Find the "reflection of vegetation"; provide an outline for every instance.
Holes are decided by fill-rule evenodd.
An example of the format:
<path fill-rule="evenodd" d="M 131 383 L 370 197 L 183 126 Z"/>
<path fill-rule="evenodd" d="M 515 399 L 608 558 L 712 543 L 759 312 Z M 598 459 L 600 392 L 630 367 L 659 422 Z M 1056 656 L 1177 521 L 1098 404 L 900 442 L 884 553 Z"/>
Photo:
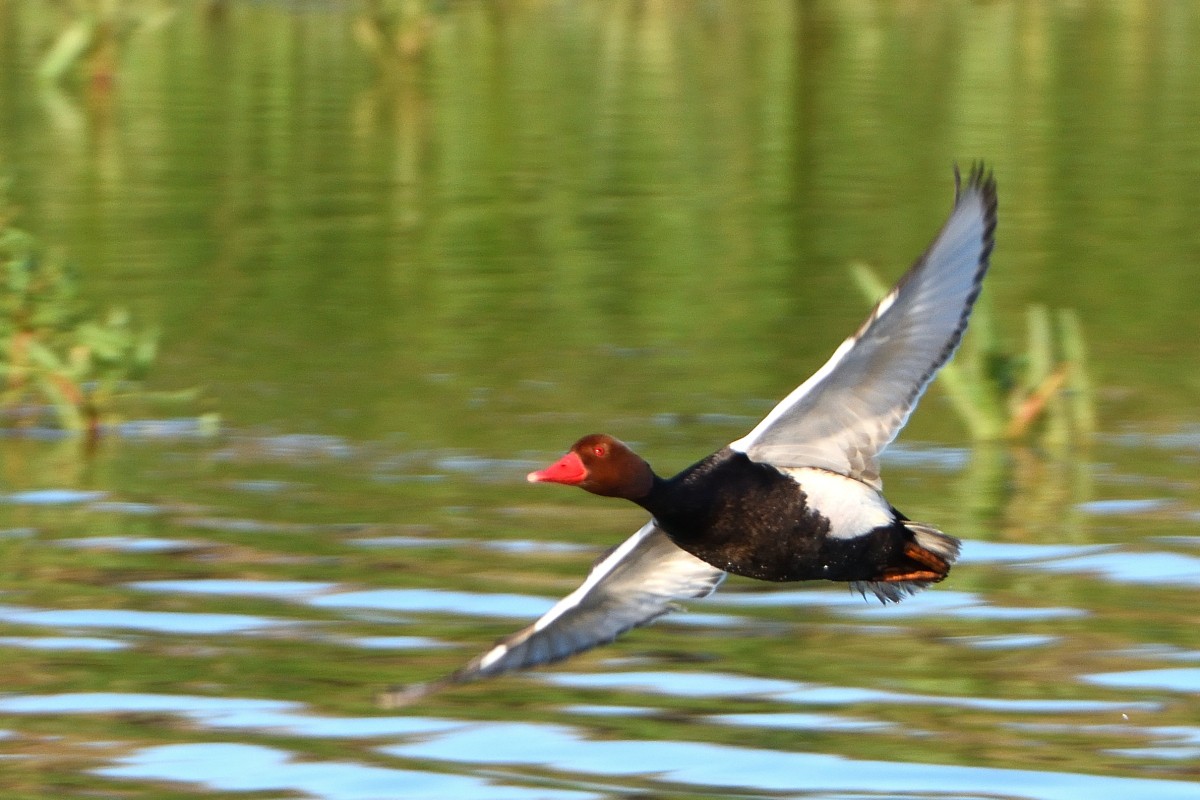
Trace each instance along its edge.
<path fill-rule="evenodd" d="M 133 35 L 144 29 L 161 25 L 173 14 L 173 9 L 159 2 L 115 2 L 111 0 L 77 0 L 69 5 L 70 12 L 39 64 L 38 76 L 49 83 L 61 82 L 72 70 L 82 69 L 91 81 L 102 84 L 110 83 L 117 72 L 122 48 Z"/>
<path fill-rule="evenodd" d="M 364 51 L 369 54 L 378 66 L 386 72 L 400 63 L 414 60 L 424 52 L 430 36 L 432 18 L 425 0 L 368 0 L 362 14 L 356 17 L 354 24 L 355 38 Z"/>
<path fill-rule="evenodd" d="M 473 430 L 420 410 L 448 405 L 478 386 L 554 380 L 553 405 L 594 417 L 613 401 L 590 389 L 602 379 L 621 398 L 638 396 L 637 381 L 670 390 L 657 407 L 693 414 L 717 408 L 752 414 L 744 398 L 777 399 L 824 359 L 837 341 L 799 333 L 827 303 L 825 277 L 854 257 L 884 265 L 892 254 L 916 253 L 943 208 L 949 152 L 993 160 L 1015 214 L 1003 241 L 1022 289 L 1088 316 L 1089 331 L 1122 330 L 1090 341 L 1094 366 L 1194 336 L 1200 322 L 1178 288 L 1197 279 L 1188 217 L 1200 186 L 1187 169 L 1200 93 L 1187 91 L 1199 73 L 1171 15 L 1136 12 L 1137 4 L 1074 5 L 1038 14 L 982 12 L 971 3 L 944 17 L 907 3 L 867 25 L 861 4 L 753 4 L 609 3 L 566 14 L 562 4 L 535 2 L 182 3 L 166 35 L 135 35 L 120 52 L 119 91 L 57 111 L 80 98 L 28 90 L 33 58 L 64 29 L 61 10 L 93 1 L 7 3 L 0 17 L 0 52 L 10 58 L 0 104 L 8 145 L 32 179 L 30 213 L 54 215 L 78 256 L 106 271 L 104 241 L 145 241 L 165 258 L 126 261 L 121 275 L 158 281 L 163 263 L 181 269 L 161 298 L 163 323 L 188 332 L 187 356 L 253 340 L 258 358 L 223 358 L 219 382 L 259 381 L 265 365 L 282 375 L 329 374 L 325 388 L 353 382 L 365 395 L 363 419 L 385 431 L 402 412 L 425 441 L 470 444 Z M 401 16 L 423 5 L 431 26 L 418 59 L 390 81 L 358 34 L 361 25 L 396 57 Z M 1155 359 L 1129 358 L 1113 372 L 1130 387 L 1188 383 L 1185 352 L 1158 347 Z M 952 46 L 965 30 L 965 53 L 999 41 L 1028 67 L 1013 71 L 994 59 L 963 58 Z M 320 414 L 329 405 L 322 393 L 298 391 L 271 398 L 269 405 Z M 1114 224 L 1104 262 L 1082 262 L 1096 235 L 1081 218 Z M 1095 52 L 1130 53 L 1144 47 L 1163 57 L 1114 59 L 1101 77 L 1081 68 Z M 1138 395 L 1138 414 L 1187 403 L 1170 391 Z M 1059 57 L 1054 31 L 1104 18 Z M 394 375 L 442 376 L 400 393 Z M 155 0 L 119 0 L 119 8 L 155 8 Z M 289 273 L 251 267 L 287 260 Z M 522 447 L 542 444 L 546 431 L 530 432 Z M 89 62 L 80 59 L 63 79 L 84 74 Z M 526 347 L 528 341 L 556 342 L 557 350 Z M 146 215 L 150 179 L 157 215 Z M 893 195 L 911 200 L 879 213 Z M 1150 164 L 1120 155 L 1150 153 Z M 552 435 L 574 437 L 571 423 Z"/>
<path fill-rule="evenodd" d="M 1049 457 L 1030 448 L 989 441 L 973 448 L 966 468 L 957 478 L 952 492 L 958 517 L 945 525 L 959 537 L 970 540 L 1024 542 L 1045 542 L 1049 530 L 1055 542 L 1087 543 L 1095 535 L 1083 506 L 1094 498 L 1094 467 L 1088 459 L 1071 450 L 1064 450 Z"/>
<path fill-rule="evenodd" d="M 1072 439 L 1085 439 L 1094 432 L 1095 420 L 1082 331 L 1076 312 L 1063 308 L 1054 315 L 1042 305 L 1031 305 L 1026 310 L 1028 338 L 1024 353 L 1005 352 L 995 331 L 988 303 L 981 297 L 973 316 L 970 332 L 958 357 L 943 368 L 938 377 L 952 404 L 974 437 L 981 440 L 1020 439 L 1037 431 L 1047 444 L 1063 444 Z M 855 264 L 851 271 L 862 292 L 872 301 L 886 293 L 886 288 L 866 265 Z"/>
<path fill-rule="evenodd" d="M 0 397 L 0 406 L 29 414 L 31 401 L 49 402 L 61 426 L 74 432 L 96 435 L 101 411 L 110 405 L 120 387 L 127 381 L 141 377 L 156 355 L 156 335 L 134 330 L 125 311 L 115 310 L 100 318 L 92 318 L 79 298 L 76 279 L 63 254 L 45 251 L 33 236 L 10 225 L 10 214 L 0 202 L 0 377 L 5 382 Z"/>

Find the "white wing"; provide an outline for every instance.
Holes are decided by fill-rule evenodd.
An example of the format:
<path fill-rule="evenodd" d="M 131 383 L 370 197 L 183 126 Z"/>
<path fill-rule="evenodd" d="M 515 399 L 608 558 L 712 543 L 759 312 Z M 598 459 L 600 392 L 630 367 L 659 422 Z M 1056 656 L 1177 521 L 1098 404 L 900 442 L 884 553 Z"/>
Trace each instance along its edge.
<path fill-rule="evenodd" d="M 956 195 L 953 210 L 932 244 L 876 307 L 860 329 L 840 345 L 826 364 L 780 403 L 750 433 L 730 446 L 757 461 L 792 467 L 814 466 L 849 475 L 880 489 L 878 456 L 904 425 L 929 382 L 957 348 L 988 266 L 996 220 L 996 183 L 980 164 L 973 169 L 964 188 L 956 171 Z"/>
<path fill-rule="evenodd" d="M 704 597 L 712 593 L 727 574 L 678 548 L 652 520 L 595 565 L 585 582 L 531 625 L 497 642 L 494 646 L 445 679 L 388 693 L 380 698 L 384 705 L 392 708 L 407 704 L 447 684 L 465 682 L 509 671 L 553 662 L 611 641 L 629 629 L 641 626 L 674 609 L 675 600 Z"/>

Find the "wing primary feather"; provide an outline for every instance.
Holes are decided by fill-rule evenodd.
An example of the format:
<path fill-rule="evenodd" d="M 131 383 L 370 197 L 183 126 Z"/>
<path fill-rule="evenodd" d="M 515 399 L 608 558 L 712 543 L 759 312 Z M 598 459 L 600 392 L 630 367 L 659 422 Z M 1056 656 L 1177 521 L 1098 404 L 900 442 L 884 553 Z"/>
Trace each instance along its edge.
<path fill-rule="evenodd" d="M 903 426 L 931 380 L 957 349 L 987 271 L 994 244 L 997 206 L 995 179 L 981 162 L 971 166 L 965 181 L 955 165 L 955 197 L 952 210 L 933 241 L 887 294 L 875 306 L 863 324 L 840 345 L 821 368 L 777 405 L 750 433 L 730 445 L 753 459 L 785 467 L 814 466 L 854 477 L 881 489 L 877 458 Z"/>
<path fill-rule="evenodd" d="M 642 626 L 673 610 L 677 600 L 707 596 L 721 583 L 726 573 L 679 549 L 652 520 L 593 567 L 583 584 L 560 601 L 535 622 L 506 637 L 450 675 L 432 682 L 388 689 L 378 697 L 381 706 L 392 709 L 410 705 L 447 686 L 494 676 L 513 670 L 553 663 L 575 654 L 609 642 L 632 628 Z"/>

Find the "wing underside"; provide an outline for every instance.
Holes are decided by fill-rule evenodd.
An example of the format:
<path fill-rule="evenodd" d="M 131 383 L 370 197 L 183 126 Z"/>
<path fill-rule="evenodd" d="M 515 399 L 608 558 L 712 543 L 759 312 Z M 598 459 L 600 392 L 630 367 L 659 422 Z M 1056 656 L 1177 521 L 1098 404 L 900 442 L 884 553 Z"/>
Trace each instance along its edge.
<path fill-rule="evenodd" d="M 956 171 L 956 197 L 952 212 L 933 242 L 887 295 L 880 300 L 864 324 L 838 348 L 826 364 L 786 398 L 746 436 L 731 445 L 753 459 L 782 466 L 816 466 L 856 478 L 879 488 L 878 456 L 902 428 L 929 382 L 957 348 L 990 261 L 997 211 L 995 182 L 982 166 L 975 167 L 962 186 Z"/>
<path fill-rule="evenodd" d="M 596 564 L 583 584 L 531 625 L 503 639 L 442 681 L 409 687 L 383 695 L 381 701 L 391 708 L 411 702 L 446 684 L 466 682 L 514 670 L 551 663 L 608 642 L 630 629 L 646 624 L 675 609 L 675 601 L 707 596 L 723 581 L 725 573 L 678 548 L 652 520 Z"/>

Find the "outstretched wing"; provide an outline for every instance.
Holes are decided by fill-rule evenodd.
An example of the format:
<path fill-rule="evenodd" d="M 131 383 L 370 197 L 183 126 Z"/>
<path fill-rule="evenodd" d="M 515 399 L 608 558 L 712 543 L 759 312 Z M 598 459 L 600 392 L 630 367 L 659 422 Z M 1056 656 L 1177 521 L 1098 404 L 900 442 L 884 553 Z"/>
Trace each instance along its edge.
<path fill-rule="evenodd" d="M 789 467 L 814 466 L 851 476 L 880 489 L 878 456 L 902 428 L 931 379 L 958 347 L 989 263 L 996 220 L 997 199 L 994 179 L 980 164 L 972 170 L 964 188 L 956 171 L 956 197 L 950 216 L 930 246 L 875 308 L 860 329 L 841 344 L 826 364 L 787 397 L 747 435 L 730 445 L 754 460 Z"/>
<path fill-rule="evenodd" d="M 465 682 L 514 670 L 553 662 L 611 641 L 625 631 L 647 623 L 674 609 L 675 600 L 704 597 L 713 592 L 727 574 L 677 547 L 652 520 L 595 565 L 585 582 L 531 625 L 503 639 L 444 680 L 393 691 L 381 696 L 381 703 L 392 708 L 408 703 L 448 684 Z"/>

